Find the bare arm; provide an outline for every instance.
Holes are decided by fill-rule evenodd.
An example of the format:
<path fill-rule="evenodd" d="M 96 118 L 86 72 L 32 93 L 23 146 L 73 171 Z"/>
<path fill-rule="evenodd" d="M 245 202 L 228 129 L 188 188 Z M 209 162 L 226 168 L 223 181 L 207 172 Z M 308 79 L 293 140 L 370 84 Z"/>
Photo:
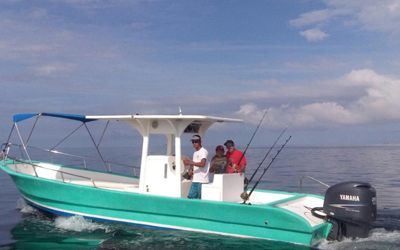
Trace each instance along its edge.
<path fill-rule="evenodd" d="M 244 165 L 246 164 L 242 165 L 235 170 L 239 173 L 243 173 L 245 169 L 246 165 Z"/>
<path fill-rule="evenodd" d="M 191 161 L 186 158 L 183 161 L 184 165 L 190 165 L 200 167 L 204 167 L 206 164 L 206 159 L 204 158 L 200 161 L 202 162 L 195 162 Z"/>

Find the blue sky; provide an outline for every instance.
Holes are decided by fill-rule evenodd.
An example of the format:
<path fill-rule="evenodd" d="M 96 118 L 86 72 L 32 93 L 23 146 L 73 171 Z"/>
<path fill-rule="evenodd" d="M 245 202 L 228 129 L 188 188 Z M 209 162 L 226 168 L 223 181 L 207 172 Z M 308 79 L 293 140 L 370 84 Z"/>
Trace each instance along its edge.
<path fill-rule="evenodd" d="M 240 118 L 245 120 L 245 124 L 218 126 L 210 131 L 212 143 L 224 141 L 229 137 L 244 145 L 248 142 L 266 108 L 270 109 L 253 145 L 264 146 L 275 139 L 287 125 L 292 145 L 366 145 L 386 143 L 400 143 L 400 55 L 400 2 L 393 0 L 372 1 L 362 0 L 340 0 L 190 1 L 184 0 L 164 1 L 160 0 L 134 1 L 59 0 L 37 1 L 0 0 L 0 78 L 1 104 L 0 139 L 5 142 L 12 124 L 12 115 L 16 113 L 47 112 L 86 114 L 178 114 L 179 106 L 184 114 L 199 114 Z"/>

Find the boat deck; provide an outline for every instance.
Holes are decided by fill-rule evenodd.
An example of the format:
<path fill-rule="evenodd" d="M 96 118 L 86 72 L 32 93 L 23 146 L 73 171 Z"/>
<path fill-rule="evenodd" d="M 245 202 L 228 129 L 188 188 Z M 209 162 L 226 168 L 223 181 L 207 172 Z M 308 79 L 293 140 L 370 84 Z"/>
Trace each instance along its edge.
<path fill-rule="evenodd" d="M 58 181 L 66 183 L 99 188 L 117 191 L 134 192 L 138 192 L 139 186 L 139 179 L 120 175 L 83 169 L 79 169 L 59 166 L 47 163 L 39 163 L 33 164 L 23 163 L 16 164 L 6 164 L 13 171 L 41 178 Z"/>

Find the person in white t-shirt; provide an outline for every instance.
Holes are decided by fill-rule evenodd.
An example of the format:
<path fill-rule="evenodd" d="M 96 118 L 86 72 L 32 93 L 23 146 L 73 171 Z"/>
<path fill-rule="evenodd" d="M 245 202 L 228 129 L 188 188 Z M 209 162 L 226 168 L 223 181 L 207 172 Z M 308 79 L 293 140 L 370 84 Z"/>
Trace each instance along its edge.
<path fill-rule="evenodd" d="M 191 161 L 186 158 L 183 161 L 184 165 L 193 165 L 193 171 L 192 184 L 188 196 L 189 199 L 201 199 L 201 189 L 202 183 L 209 183 L 209 174 L 210 164 L 208 160 L 208 151 L 202 146 L 201 141 L 201 137 L 198 135 L 194 135 L 191 140 L 193 146 L 196 150 L 193 155 L 193 161 Z"/>

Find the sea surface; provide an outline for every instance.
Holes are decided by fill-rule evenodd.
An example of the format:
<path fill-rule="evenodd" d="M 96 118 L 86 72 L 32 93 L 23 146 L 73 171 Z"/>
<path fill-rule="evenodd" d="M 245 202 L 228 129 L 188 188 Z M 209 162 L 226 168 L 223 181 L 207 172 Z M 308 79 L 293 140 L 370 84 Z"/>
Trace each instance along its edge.
<path fill-rule="evenodd" d="M 23 201 L 8 175 L 0 170 L 0 249 L 197 249 L 292 249 L 296 250 L 315 249 L 310 247 L 286 243 L 263 240 L 246 239 L 202 233 L 155 229 L 114 223 L 90 221 L 79 216 L 69 217 L 54 217 L 48 216 L 29 206 Z M 341 242 L 323 242 L 317 248 L 336 250 L 365 249 L 388 250 L 400 249 L 400 146 L 387 146 L 345 147 L 285 147 L 274 161 L 261 179 L 257 188 L 279 190 L 293 192 L 299 192 L 300 180 L 305 176 L 310 176 L 329 185 L 345 181 L 359 181 L 368 182 L 377 190 L 378 208 L 378 217 L 368 239 L 346 239 Z M 140 159 L 140 151 L 123 150 L 115 148 L 106 150 L 106 159 L 129 163 L 138 166 Z M 245 175 L 249 178 L 265 156 L 270 147 L 250 148 L 246 153 L 248 165 Z M 306 177 L 302 183 L 302 192 L 324 195 L 326 187 Z M 273 149 L 260 168 L 250 187 L 260 178 L 262 172 L 269 164 L 280 146 Z M 191 156 L 193 151 L 190 146 L 184 150 L 186 155 Z M 76 150 L 82 155 L 89 154 L 89 150 L 83 149 Z M 122 171 L 128 174 L 132 169 Z M 80 164 L 75 161 L 68 164 Z"/>

